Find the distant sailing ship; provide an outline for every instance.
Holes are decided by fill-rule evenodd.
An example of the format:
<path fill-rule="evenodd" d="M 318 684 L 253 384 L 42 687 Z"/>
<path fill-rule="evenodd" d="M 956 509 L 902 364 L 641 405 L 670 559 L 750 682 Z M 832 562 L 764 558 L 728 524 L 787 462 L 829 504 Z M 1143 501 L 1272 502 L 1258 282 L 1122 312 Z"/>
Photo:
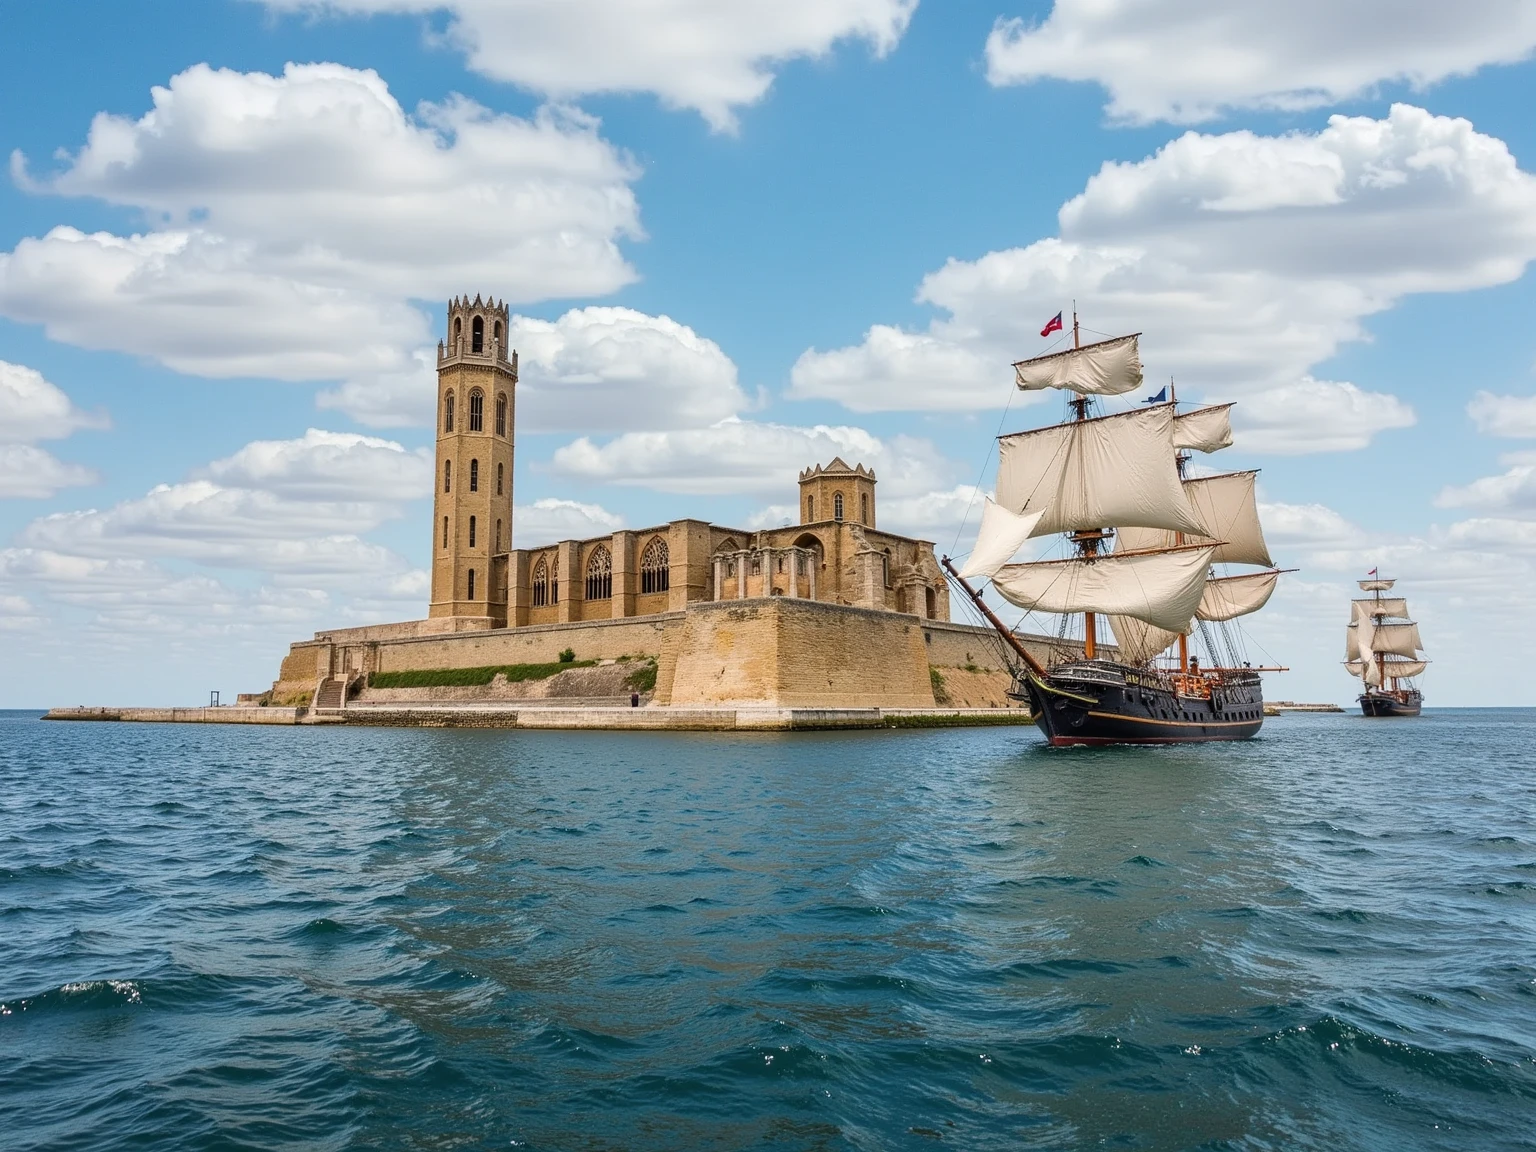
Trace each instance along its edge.
<path fill-rule="evenodd" d="M 962 570 L 945 557 L 946 570 L 1016 655 L 1012 696 L 1031 705 L 1037 723 L 1053 746 L 1163 743 L 1246 739 L 1258 733 L 1264 716 L 1260 670 L 1243 661 L 1225 623 L 1264 607 L 1281 573 L 1269 558 L 1255 503 L 1255 471 L 1185 478 L 1188 451 L 1215 452 L 1232 444 L 1229 403 L 1178 414 L 1176 400 L 1161 394 L 1139 409 L 1112 415 L 1091 415 L 1092 396 L 1121 395 L 1142 386 L 1138 333 L 1082 346 L 1075 313 L 1071 349 L 1014 364 L 1019 389 L 1057 388 L 1071 393 L 1072 420 L 1001 437 L 996 500 L 985 503 L 978 540 Z M 980 577 L 1018 608 L 1062 615 L 1061 646 L 1048 666 L 1037 660 L 991 610 L 968 580 Z M 1073 553 L 1068 559 L 1023 563 L 1009 562 L 1028 538 L 1064 533 Z M 1098 620 L 1105 616 L 1117 642 L 1117 660 L 1099 658 Z M 1081 652 L 1065 643 L 1067 622 L 1080 614 L 1084 625 Z M 1218 563 L 1257 566 L 1260 571 L 1218 577 L 1211 566 Z M 1204 667 L 1189 652 L 1189 634 L 1198 630 L 1209 660 Z"/>
<path fill-rule="evenodd" d="M 1420 715 L 1423 697 L 1411 680 L 1427 668 L 1417 624 L 1409 618 L 1406 598 L 1382 596 L 1393 589 L 1396 580 L 1379 578 L 1373 568 L 1369 578 L 1358 582 L 1359 588 L 1372 596 L 1352 601 L 1353 618 L 1347 629 L 1346 666 L 1350 673 L 1361 678 L 1364 689 L 1358 700 L 1366 717 L 1408 717 Z"/>

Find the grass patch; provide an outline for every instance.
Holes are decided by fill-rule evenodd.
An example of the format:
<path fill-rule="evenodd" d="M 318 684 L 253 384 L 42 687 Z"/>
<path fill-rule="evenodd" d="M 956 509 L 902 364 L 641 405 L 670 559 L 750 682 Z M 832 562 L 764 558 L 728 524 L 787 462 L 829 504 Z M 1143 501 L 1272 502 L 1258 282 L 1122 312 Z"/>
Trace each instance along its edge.
<path fill-rule="evenodd" d="M 653 662 L 647 661 L 644 666 L 629 675 L 624 683 L 633 691 L 644 693 L 653 691 L 656 685 L 657 673 L 657 665 Z"/>
<path fill-rule="evenodd" d="M 940 706 L 949 706 L 951 699 L 947 691 L 944 675 L 935 667 L 930 666 L 930 677 L 935 703 Z"/>
<path fill-rule="evenodd" d="M 369 675 L 369 686 L 373 688 L 415 688 L 449 686 L 481 686 L 490 684 L 498 673 L 504 675 L 508 683 L 544 679 L 570 669 L 596 666 L 597 660 L 581 661 L 570 660 L 553 663 L 523 664 L 452 669 L 409 670 L 394 672 L 376 672 Z"/>
<path fill-rule="evenodd" d="M 996 709 L 983 714 L 952 715 L 948 716 L 929 714 L 905 715 L 887 715 L 883 717 L 883 727 L 898 729 L 934 728 L 1027 725 L 1035 723 L 1028 709 Z"/>

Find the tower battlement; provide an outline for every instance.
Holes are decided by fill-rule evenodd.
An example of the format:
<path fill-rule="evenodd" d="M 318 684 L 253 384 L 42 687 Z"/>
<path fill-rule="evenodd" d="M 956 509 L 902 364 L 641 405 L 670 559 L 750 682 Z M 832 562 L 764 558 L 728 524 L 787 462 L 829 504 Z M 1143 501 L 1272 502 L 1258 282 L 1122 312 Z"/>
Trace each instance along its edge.
<path fill-rule="evenodd" d="M 509 363 L 513 374 L 517 372 L 516 351 L 508 351 L 509 311 L 506 302 L 477 295 L 472 301 L 466 296 L 454 298 L 448 302 L 445 338 L 438 342 L 438 367 L 465 359 Z"/>

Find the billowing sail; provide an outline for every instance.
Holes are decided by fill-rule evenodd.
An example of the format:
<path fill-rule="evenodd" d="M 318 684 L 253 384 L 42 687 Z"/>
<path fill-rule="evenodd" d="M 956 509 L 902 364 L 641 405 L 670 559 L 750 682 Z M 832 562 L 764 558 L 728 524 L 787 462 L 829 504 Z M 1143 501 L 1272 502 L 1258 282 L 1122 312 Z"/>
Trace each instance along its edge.
<path fill-rule="evenodd" d="M 1374 598 L 1354 600 L 1352 604 L 1365 605 L 1368 612 L 1374 615 L 1378 614 L 1388 617 L 1406 618 L 1408 614 L 1406 599 L 1385 597 L 1378 600 Z"/>
<path fill-rule="evenodd" d="M 1267 603 L 1277 583 L 1279 571 L 1272 570 L 1261 572 L 1208 580 L 1197 613 L 1199 619 L 1209 621 L 1225 621 L 1257 611 Z"/>
<path fill-rule="evenodd" d="M 962 578 L 989 577 L 1010 561 L 1031 535 L 1043 511 L 1030 512 L 1022 515 L 1011 512 L 988 498 L 985 503 L 977 540 L 960 574 Z"/>
<path fill-rule="evenodd" d="M 1178 640 L 1179 633 L 1168 631 L 1132 617 L 1120 615 L 1108 616 L 1122 662 L 1135 665 L 1145 664 L 1168 648 Z"/>
<path fill-rule="evenodd" d="M 1257 511 L 1255 497 L 1255 472 L 1240 472 L 1184 480 L 1183 488 L 1199 518 L 1209 526 L 1210 533 L 1185 536 L 1185 543 L 1203 543 L 1207 539 L 1222 541 L 1215 554 L 1215 563 L 1236 563 L 1272 567 Z M 1172 531 L 1117 527 L 1117 551 L 1136 551 L 1172 547 L 1177 542 Z"/>
<path fill-rule="evenodd" d="M 1364 591 L 1388 591 L 1395 585 L 1395 579 L 1366 579 L 1357 582 L 1360 589 Z"/>
<path fill-rule="evenodd" d="M 1427 661 L 1421 660 L 1384 660 L 1381 665 L 1384 676 L 1388 678 L 1408 678 L 1422 674 L 1427 666 Z"/>
<path fill-rule="evenodd" d="M 1423 649 L 1416 623 L 1388 623 L 1375 626 L 1371 647 L 1376 653 L 1400 656 L 1412 659 Z"/>
<path fill-rule="evenodd" d="M 1017 385 L 1021 390 L 1038 390 L 1048 388 L 1067 389 L 1081 394 L 1116 395 L 1135 390 L 1141 386 L 1143 377 L 1138 345 L 1138 334 L 1095 343 L 1015 363 Z"/>
<path fill-rule="evenodd" d="M 1186 630 L 1199 605 L 1213 548 L 1198 547 L 1140 556 L 1107 555 L 1091 562 L 1075 559 L 1004 566 L 993 577 L 993 585 L 1008 601 L 1021 608 L 1056 613 L 1091 612 L 1130 616 L 1171 632 Z"/>
<path fill-rule="evenodd" d="M 1160 405 L 1137 411 L 1047 427 L 1001 437 L 997 501 L 1015 513 L 1045 512 L 1032 531 L 1034 536 L 1111 526 L 1136 526 L 1208 536 L 1209 531 L 1192 508 L 1179 479 L 1172 444 L 1173 406 Z"/>
<path fill-rule="evenodd" d="M 1197 450 L 1208 454 L 1230 446 L 1233 441 L 1229 403 L 1197 409 L 1188 413 L 1176 416 L 1174 423 L 1173 443 L 1175 448 Z"/>
<path fill-rule="evenodd" d="M 1350 627 L 1346 659 L 1359 663 L 1361 678 L 1366 685 L 1379 686 L 1382 682 L 1373 646 L 1375 626 L 1371 617 L 1361 604 L 1356 604 L 1354 611 L 1355 618 Z"/>

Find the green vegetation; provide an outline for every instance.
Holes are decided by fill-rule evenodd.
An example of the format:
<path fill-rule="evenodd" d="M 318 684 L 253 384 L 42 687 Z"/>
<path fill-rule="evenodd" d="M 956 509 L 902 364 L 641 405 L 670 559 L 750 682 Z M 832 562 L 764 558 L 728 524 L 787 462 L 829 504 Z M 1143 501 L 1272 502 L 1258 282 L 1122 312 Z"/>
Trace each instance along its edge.
<path fill-rule="evenodd" d="M 574 650 L 570 648 L 566 648 L 559 653 L 558 658 L 559 662 L 565 664 L 570 664 L 575 662 L 575 655 Z M 591 662 L 585 662 L 590 664 Z"/>
<path fill-rule="evenodd" d="M 884 715 L 882 723 L 885 728 L 934 728 L 988 726 L 1029 725 L 1033 723 L 1033 717 L 1027 708 L 992 709 L 986 712 L 947 716 L 921 713 L 910 715 Z"/>
<path fill-rule="evenodd" d="M 375 688 L 407 688 L 453 686 L 475 686 L 488 685 L 498 673 L 502 674 L 508 683 L 544 679 L 573 668 L 596 666 L 597 661 L 576 661 L 568 649 L 557 663 L 522 664 L 451 669 L 411 670 L 392 672 L 376 672 L 369 675 L 369 686 Z"/>
<path fill-rule="evenodd" d="M 930 677 L 935 703 L 941 706 L 948 706 L 951 701 L 948 693 L 944 676 L 936 667 L 930 666 Z"/>
<path fill-rule="evenodd" d="M 644 665 L 627 677 L 625 683 L 633 691 L 644 693 L 654 690 L 657 677 L 657 665 L 653 662 L 647 660 Z"/>

